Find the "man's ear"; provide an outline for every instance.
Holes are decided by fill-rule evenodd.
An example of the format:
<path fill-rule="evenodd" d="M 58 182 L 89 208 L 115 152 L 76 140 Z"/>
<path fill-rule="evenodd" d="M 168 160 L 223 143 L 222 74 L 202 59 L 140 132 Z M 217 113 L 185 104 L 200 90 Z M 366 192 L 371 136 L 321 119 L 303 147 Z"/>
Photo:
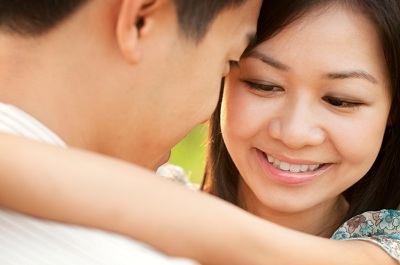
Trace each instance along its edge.
<path fill-rule="evenodd" d="M 121 0 L 122 4 L 118 15 L 117 26 L 117 31 L 116 29 L 118 44 L 124 57 L 131 63 L 137 63 L 140 59 L 141 55 L 141 51 L 139 43 L 141 37 L 146 34 L 146 32 L 149 26 L 149 22 L 147 19 L 148 12 L 159 0 Z"/>

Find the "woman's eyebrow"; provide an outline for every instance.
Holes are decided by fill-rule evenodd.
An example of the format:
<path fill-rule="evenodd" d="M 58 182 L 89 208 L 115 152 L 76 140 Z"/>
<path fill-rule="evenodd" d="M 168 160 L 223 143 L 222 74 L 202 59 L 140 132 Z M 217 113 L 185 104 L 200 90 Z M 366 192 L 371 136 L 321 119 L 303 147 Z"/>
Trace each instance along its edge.
<path fill-rule="evenodd" d="M 346 71 L 327 73 L 322 75 L 323 78 L 328 79 L 349 79 L 353 78 L 364 79 L 372 83 L 377 84 L 379 83 L 375 77 L 371 74 L 364 70 L 346 70 Z M 276 68 L 280 70 L 287 71 L 291 70 L 291 68 L 283 63 L 275 59 L 270 56 L 255 50 L 252 50 L 245 54 L 244 54 L 242 58 L 253 58 L 259 60 L 264 63 L 272 67 Z"/>
<path fill-rule="evenodd" d="M 245 54 L 244 54 L 242 58 L 252 58 L 257 59 L 266 64 L 272 67 L 276 68 L 280 70 L 289 71 L 290 69 L 290 67 L 267 55 L 259 52 L 255 50 L 252 50 Z"/>
<path fill-rule="evenodd" d="M 323 78 L 330 79 L 349 79 L 354 78 L 363 79 L 367 80 L 372 83 L 377 84 L 379 83 L 375 77 L 367 72 L 368 71 L 360 70 L 349 70 L 347 71 L 339 72 L 327 73 L 322 75 Z"/>

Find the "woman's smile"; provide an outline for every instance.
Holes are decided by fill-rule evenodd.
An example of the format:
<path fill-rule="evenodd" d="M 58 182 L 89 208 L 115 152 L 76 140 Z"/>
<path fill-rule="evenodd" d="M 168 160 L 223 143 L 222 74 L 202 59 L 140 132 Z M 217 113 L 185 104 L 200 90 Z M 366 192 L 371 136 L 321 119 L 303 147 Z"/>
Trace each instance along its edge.
<path fill-rule="evenodd" d="M 325 164 L 300 164 L 292 163 L 281 161 L 278 159 L 272 156 L 265 153 L 263 153 L 264 157 L 276 168 L 280 169 L 284 171 L 290 171 L 294 173 L 305 172 L 309 172 L 314 171 L 322 167 Z"/>
<path fill-rule="evenodd" d="M 327 163 L 308 163 L 302 162 L 300 163 L 288 160 L 282 161 L 259 150 L 257 150 L 258 155 L 260 159 L 261 166 L 270 178 L 282 184 L 289 185 L 299 185 L 307 183 L 311 181 L 319 176 L 329 168 L 333 164 Z"/>

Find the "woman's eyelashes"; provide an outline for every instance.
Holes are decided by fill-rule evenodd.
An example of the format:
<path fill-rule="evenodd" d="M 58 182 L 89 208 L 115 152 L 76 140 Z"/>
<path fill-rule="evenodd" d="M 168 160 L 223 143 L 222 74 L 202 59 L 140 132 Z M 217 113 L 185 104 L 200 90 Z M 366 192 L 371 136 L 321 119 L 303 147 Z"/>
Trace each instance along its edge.
<path fill-rule="evenodd" d="M 284 91 L 284 89 L 276 85 L 271 84 L 269 85 L 258 83 L 247 80 L 241 80 L 249 89 L 264 92 L 277 92 Z"/>
<path fill-rule="evenodd" d="M 321 99 L 334 107 L 342 109 L 356 109 L 364 105 L 362 102 L 343 98 L 331 96 L 325 96 Z M 285 91 L 282 87 L 278 86 L 279 85 L 271 84 L 267 85 L 244 79 L 241 79 L 241 82 L 249 89 L 253 91 L 255 91 L 259 93 L 268 94 L 266 95 L 276 92 L 280 92 Z"/>
<path fill-rule="evenodd" d="M 339 98 L 330 96 L 326 96 L 322 98 L 324 101 L 335 107 L 342 108 L 355 109 L 360 107 L 364 104 L 363 103 L 354 101 L 347 99 Z"/>

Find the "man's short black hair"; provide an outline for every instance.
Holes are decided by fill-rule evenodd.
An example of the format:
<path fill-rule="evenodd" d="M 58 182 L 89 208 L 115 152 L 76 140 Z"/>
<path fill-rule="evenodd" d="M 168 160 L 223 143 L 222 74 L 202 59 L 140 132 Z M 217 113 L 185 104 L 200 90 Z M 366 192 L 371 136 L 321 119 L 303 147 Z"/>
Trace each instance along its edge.
<path fill-rule="evenodd" d="M 70 15 L 81 6 L 90 0 L 0 0 L 0 30 L 16 33 L 23 35 L 39 35 L 53 28 L 59 23 Z M 177 9 L 177 13 L 180 27 L 184 35 L 192 39 L 199 40 L 205 35 L 209 26 L 215 17 L 224 9 L 237 6 L 245 2 L 247 0 L 174 0 Z"/>
<path fill-rule="evenodd" d="M 0 0 L 0 30 L 24 35 L 39 35 L 47 31 L 55 26 L 64 19 L 75 11 L 80 6 L 89 1 L 87 0 Z"/>
<path fill-rule="evenodd" d="M 210 25 L 220 12 L 228 8 L 235 7 L 239 6 L 247 0 L 174 0 L 176 5 L 177 11 L 180 27 L 185 36 L 186 36 L 197 41 L 201 40 L 205 35 Z"/>

